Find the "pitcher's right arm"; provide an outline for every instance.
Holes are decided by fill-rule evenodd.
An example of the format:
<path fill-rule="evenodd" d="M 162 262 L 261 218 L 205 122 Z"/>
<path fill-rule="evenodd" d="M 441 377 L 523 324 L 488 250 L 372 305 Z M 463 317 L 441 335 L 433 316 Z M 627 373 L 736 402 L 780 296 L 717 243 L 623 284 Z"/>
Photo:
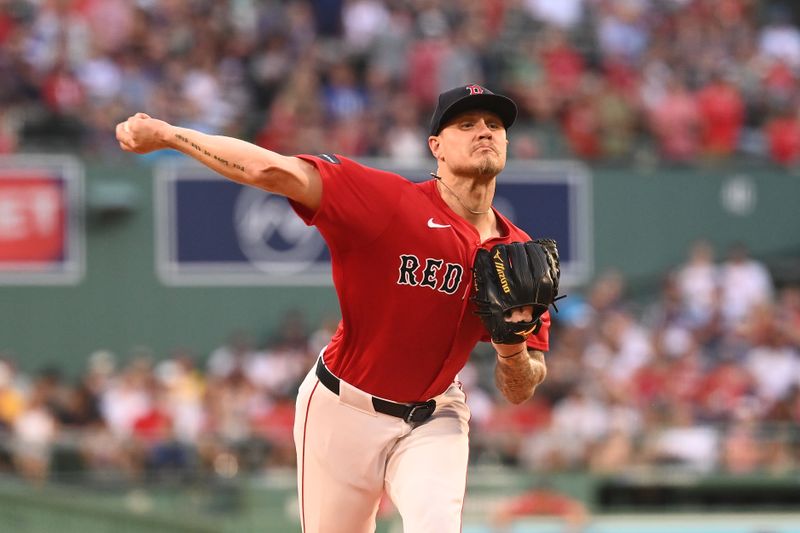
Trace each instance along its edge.
<path fill-rule="evenodd" d="M 242 140 L 224 136 L 205 134 L 192 129 L 176 127 L 164 121 L 153 118 L 144 113 L 137 113 L 116 126 L 116 136 L 121 148 L 126 151 L 141 154 L 168 148 L 177 150 L 191 157 L 230 180 L 285 196 L 314 211 L 320 206 L 322 192 L 322 185 L 319 173 L 313 165 L 295 157 L 285 156 Z"/>

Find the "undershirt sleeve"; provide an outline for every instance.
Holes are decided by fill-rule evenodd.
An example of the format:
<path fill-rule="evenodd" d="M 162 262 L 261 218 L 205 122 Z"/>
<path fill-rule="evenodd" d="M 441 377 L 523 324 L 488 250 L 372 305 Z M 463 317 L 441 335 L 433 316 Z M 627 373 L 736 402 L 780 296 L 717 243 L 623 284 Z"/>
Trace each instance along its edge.
<path fill-rule="evenodd" d="M 400 198 L 406 188 L 407 181 L 398 175 L 364 166 L 348 158 L 324 154 L 319 156 L 303 155 L 296 156 L 314 165 L 318 170 L 322 180 L 322 197 L 320 207 L 314 212 L 290 199 L 291 206 L 307 225 L 313 225 L 317 227 L 329 246 L 339 251 L 345 251 L 370 243 L 380 236 L 392 220 Z"/>

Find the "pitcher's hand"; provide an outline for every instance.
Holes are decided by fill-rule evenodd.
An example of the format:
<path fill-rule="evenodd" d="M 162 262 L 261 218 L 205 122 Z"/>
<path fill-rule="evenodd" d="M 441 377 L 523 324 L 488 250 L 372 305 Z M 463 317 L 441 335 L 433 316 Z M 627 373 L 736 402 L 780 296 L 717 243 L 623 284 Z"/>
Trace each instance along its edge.
<path fill-rule="evenodd" d="M 168 147 L 166 140 L 166 134 L 170 124 L 160 120 L 152 118 L 146 114 L 141 112 L 129 117 L 126 121 L 119 123 L 116 127 L 116 137 L 121 148 L 126 151 L 141 154 L 145 154 L 150 152 Z"/>

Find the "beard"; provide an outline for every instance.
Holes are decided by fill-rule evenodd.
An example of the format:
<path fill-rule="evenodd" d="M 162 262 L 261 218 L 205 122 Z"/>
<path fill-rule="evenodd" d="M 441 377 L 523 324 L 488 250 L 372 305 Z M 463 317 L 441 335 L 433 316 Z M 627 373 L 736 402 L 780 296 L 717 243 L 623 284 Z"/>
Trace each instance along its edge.
<path fill-rule="evenodd" d="M 504 169 L 504 162 L 502 158 L 495 154 L 485 154 L 480 157 L 479 162 L 455 166 L 453 169 L 454 173 L 483 180 L 487 180 L 495 177 Z"/>
<path fill-rule="evenodd" d="M 491 178 L 497 176 L 502 171 L 504 166 L 501 162 L 499 157 L 493 157 L 488 155 L 483 157 L 476 169 L 478 176 L 484 178 Z"/>

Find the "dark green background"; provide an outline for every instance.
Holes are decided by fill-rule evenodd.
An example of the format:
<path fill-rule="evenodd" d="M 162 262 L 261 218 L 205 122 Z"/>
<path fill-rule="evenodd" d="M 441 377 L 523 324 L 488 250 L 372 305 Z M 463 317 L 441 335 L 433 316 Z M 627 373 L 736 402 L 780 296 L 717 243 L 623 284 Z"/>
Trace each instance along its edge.
<path fill-rule="evenodd" d="M 261 340 L 272 334 L 282 316 L 289 308 L 302 310 L 313 327 L 323 315 L 339 313 L 333 287 L 165 287 L 155 275 L 152 168 L 139 158 L 112 163 L 89 162 L 86 167 L 86 276 L 76 286 L 0 286 L 0 352 L 6 351 L 25 369 L 33 370 L 52 363 L 72 372 L 83 367 L 88 354 L 97 349 L 110 349 L 123 358 L 134 346 L 145 345 L 162 357 L 177 347 L 189 348 L 202 358 L 222 342 L 233 329 L 245 329 Z M 592 226 L 594 275 L 614 267 L 625 274 L 633 291 L 651 291 L 665 271 L 684 259 L 689 242 L 700 236 L 710 238 L 722 256 L 727 246 L 736 241 L 745 241 L 759 258 L 778 263 L 800 256 L 800 177 L 776 167 L 727 165 L 692 168 L 592 168 Z M 724 182 L 742 174 L 754 184 L 757 200 L 753 212 L 736 216 L 723 208 L 720 198 Z M 104 211 L 99 208 L 120 197 L 131 204 L 129 212 Z"/>

